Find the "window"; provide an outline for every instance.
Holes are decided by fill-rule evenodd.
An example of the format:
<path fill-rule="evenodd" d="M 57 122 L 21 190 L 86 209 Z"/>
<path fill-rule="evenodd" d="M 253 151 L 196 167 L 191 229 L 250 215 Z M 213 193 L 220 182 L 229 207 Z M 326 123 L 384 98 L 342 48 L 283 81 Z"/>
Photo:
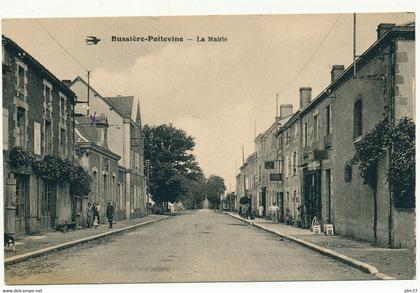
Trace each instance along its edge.
<path fill-rule="evenodd" d="M 139 154 L 137 153 L 135 153 L 135 171 L 138 172 L 139 170 Z"/>
<path fill-rule="evenodd" d="M 293 176 L 296 176 L 297 172 L 297 155 L 296 150 L 293 154 L 293 163 L 292 161 L 293 167 Z"/>
<path fill-rule="evenodd" d="M 363 129 L 362 120 L 362 100 L 360 99 L 355 102 L 354 107 L 353 117 L 354 125 L 353 138 L 355 139 L 361 136 L 362 134 Z"/>
<path fill-rule="evenodd" d="M 22 92 L 25 91 L 25 85 L 26 85 L 25 81 L 26 73 L 26 69 L 20 64 L 18 64 L 17 67 L 17 71 L 18 73 L 17 78 L 17 82 L 18 90 Z"/>
<path fill-rule="evenodd" d="M 344 179 L 345 182 L 351 182 L 352 180 L 352 166 L 349 164 L 345 166 Z"/>
<path fill-rule="evenodd" d="M 25 208 L 26 194 L 28 186 L 26 178 L 22 176 L 17 175 L 16 178 L 16 208 L 15 212 L 16 218 L 21 219 L 25 219 Z"/>
<path fill-rule="evenodd" d="M 304 125 L 304 148 L 307 148 L 308 144 L 308 126 L 306 122 Z"/>
<path fill-rule="evenodd" d="M 9 146 L 9 113 L 7 109 L 3 108 L 3 146 L 3 150 L 8 150 Z"/>
<path fill-rule="evenodd" d="M 45 120 L 44 123 L 44 136 L 43 134 L 44 139 L 44 143 L 43 148 L 44 146 L 44 150 L 43 154 L 45 155 L 52 154 L 52 127 L 51 122 Z"/>
<path fill-rule="evenodd" d="M 25 108 L 17 107 L 16 120 L 16 139 L 15 144 L 23 148 L 26 148 L 26 121 L 26 112 Z"/>
<path fill-rule="evenodd" d="M 66 96 L 65 96 L 61 93 L 59 93 L 60 99 L 60 122 L 64 124 L 66 123 Z"/>
<path fill-rule="evenodd" d="M 52 188 L 52 184 L 48 182 L 44 181 L 44 188 L 43 192 L 41 196 L 41 216 L 45 217 L 51 215 L 51 208 Z"/>
<path fill-rule="evenodd" d="M 52 112 L 52 85 L 48 82 L 44 80 L 43 82 L 44 86 L 44 110 L 47 115 L 50 115 Z"/>
<path fill-rule="evenodd" d="M 261 165 L 259 165 L 258 168 L 258 181 L 261 182 Z"/>
<path fill-rule="evenodd" d="M 285 160 L 285 177 L 288 177 L 289 169 L 289 159 L 286 155 Z"/>
<path fill-rule="evenodd" d="M 93 201 L 97 201 L 97 197 L 98 191 L 97 193 L 98 185 L 98 179 L 97 172 L 95 171 L 93 171 L 92 189 L 93 197 Z"/>
<path fill-rule="evenodd" d="M 64 128 L 60 128 L 60 154 L 63 156 L 67 156 L 67 141 L 66 130 Z"/>
<path fill-rule="evenodd" d="M 318 120 L 318 114 L 314 116 L 313 115 L 314 122 L 313 120 L 314 124 L 314 131 L 313 135 L 314 135 L 313 137 L 315 145 L 317 143 L 319 138 L 318 137 L 319 132 L 318 129 L 319 125 Z"/>
<path fill-rule="evenodd" d="M 108 183 L 107 185 L 108 181 L 108 178 L 106 174 L 104 174 L 103 177 L 103 190 L 104 194 L 108 196 L 107 191 L 108 193 Z"/>
<path fill-rule="evenodd" d="M 329 135 L 331 134 L 331 105 L 328 105 L 326 108 L 326 134 Z"/>

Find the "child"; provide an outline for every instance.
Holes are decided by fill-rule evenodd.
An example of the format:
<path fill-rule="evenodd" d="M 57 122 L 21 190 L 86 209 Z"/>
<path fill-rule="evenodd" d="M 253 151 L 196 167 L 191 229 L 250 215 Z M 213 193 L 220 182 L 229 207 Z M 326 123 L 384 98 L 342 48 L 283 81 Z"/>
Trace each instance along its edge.
<path fill-rule="evenodd" d="M 96 229 L 98 225 L 98 218 L 96 215 L 93 223 L 94 228 Z"/>

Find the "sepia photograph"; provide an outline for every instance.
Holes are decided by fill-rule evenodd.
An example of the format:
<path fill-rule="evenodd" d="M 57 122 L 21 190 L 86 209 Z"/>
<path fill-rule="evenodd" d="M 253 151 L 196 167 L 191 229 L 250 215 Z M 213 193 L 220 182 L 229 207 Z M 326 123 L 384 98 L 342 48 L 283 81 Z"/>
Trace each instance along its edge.
<path fill-rule="evenodd" d="M 359 12 L 352 13 L 270 14 L 222 15 L 2 18 L 2 103 L 4 270 L 4 284 L 13 287 L 19 285 L 124 284 L 223 282 L 359 281 L 363 283 L 416 279 L 415 124 L 415 12 Z"/>

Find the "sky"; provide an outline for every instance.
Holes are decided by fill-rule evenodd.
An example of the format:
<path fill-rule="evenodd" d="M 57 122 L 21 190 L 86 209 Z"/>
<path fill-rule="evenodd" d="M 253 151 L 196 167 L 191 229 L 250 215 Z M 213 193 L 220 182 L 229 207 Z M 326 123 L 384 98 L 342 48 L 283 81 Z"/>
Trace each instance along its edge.
<path fill-rule="evenodd" d="M 87 70 L 91 70 L 91 84 L 102 96 L 133 95 L 140 100 L 142 123 L 156 125 L 169 122 L 196 138 L 196 145 L 194 153 L 206 176 L 218 175 L 224 178 L 228 191 L 235 191 L 235 177 L 242 162 L 242 146 L 246 157 L 254 151 L 254 135 L 265 131 L 274 121 L 276 112 L 276 94 L 279 98 L 279 104 L 292 104 L 295 112 L 299 106 L 299 87 L 311 86 L 314 98 L 329 84 L 331 67 L 335 64 L 351 65 L 353 55 L 353 14 L 288 14 L 276 15 L 150 17 L 5 19 L 2 23 L 2 33 L 11 38 L 60 79 L 73 79 L 79 75 L 85 79 Z M 392 23 L 403 24 L 414 20 L 414 14 L 405 13 L 387 14 L 357 14 L 356 41 L 356 54 L 361 54 L 376 41 L 376 26 L 380 23 Z M 177 43 L 159 42 L 111 42 L 111 36 L 134 36 L 190 37 L 194 40 Z M 196 37 L 225 36 L 227 42 L 196 42 Z M 87 46 L 84 39 L 92 34 L 102 40 L 95 46 Z"/>

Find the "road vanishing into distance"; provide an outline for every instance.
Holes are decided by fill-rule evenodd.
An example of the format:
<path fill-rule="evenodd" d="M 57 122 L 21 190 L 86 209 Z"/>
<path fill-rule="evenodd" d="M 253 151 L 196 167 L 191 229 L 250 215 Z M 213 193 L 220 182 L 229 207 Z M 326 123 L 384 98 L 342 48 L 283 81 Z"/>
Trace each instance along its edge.
<path fill-rule="evenodd" d="M 236 219 L 207 209 L 193 211 L 188 211 L 158 222 L 124 233 L 107 237 L 100 240 L 84 244 L 17 264 L 5 268 L 5 284 L 59 284 L 82 283 L 133 283 L 156 282 L 272 281 L 321 280 L 363 280 L 374 279 L 369 275 L 335 260 L 312 251 L 304 247 L 248 225 Z"/>

